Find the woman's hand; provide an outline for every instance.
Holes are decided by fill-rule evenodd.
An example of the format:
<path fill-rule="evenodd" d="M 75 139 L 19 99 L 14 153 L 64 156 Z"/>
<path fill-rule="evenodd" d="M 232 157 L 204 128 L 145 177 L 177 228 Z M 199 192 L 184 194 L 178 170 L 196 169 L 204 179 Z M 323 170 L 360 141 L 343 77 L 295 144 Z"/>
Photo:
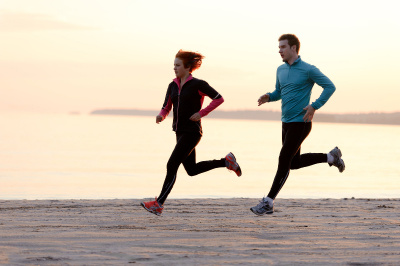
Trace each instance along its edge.
<path fill-rule="evenodd" d="M 193 114 L 189 119 L 192 121 L 199 121 L 201 119 L 201 115 L 197 112 L 198 113 Z"/>
<path fill-rule="evenodd" d="M 164 120 L 164 118 L 162 116 L 158 115 L 156 117 L 156 123 L 158 124 Z"/>

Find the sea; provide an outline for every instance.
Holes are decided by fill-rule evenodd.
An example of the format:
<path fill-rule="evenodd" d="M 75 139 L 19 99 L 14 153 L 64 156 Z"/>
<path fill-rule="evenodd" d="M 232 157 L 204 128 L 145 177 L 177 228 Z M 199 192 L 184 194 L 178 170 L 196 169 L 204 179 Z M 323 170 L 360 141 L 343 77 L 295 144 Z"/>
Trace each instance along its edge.
<path fill-rule="evenodd" d="M 175 144 L 175 134 L 172 130 L 172 119 L 168 118 L 158 125 L 153 116 L 129 116 L 72 114 L 1 113 L 0 118 L 0 199 L 8 200 L 65 199 L 147 199 L 157 197 L 164 182 L 167 162 Z M 302 153 L 315 152 L 328 152 L 337 145 L 342 151 L 346 167 L 343 173 L 325 163 L 291 171 L 288 179 L 277 198 L 400 198 L 400 126 L 385 125 L 324 123 L 314 122 L 312 131 L 301 147 Z M 180 166 L 175 185 L 168 198 L 260 198 L 267 195 L 275 176 L 281 144 L 281 121 L 218 119 L 204 117 L 202 121 L 204 134 L 196 150 L 197 161 L 220 159 L 230 152 L 234 153 L 244 174 L 240 177 L 225 168 L 220 168 L 191 177 Z"/>

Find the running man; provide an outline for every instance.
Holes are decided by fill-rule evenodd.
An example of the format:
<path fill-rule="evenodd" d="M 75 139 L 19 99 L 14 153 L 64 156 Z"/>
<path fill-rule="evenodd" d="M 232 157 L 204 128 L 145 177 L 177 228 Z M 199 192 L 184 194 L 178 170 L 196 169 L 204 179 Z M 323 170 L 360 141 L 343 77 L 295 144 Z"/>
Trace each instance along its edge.
<path fill-rule="evenodd" d="M 271 93 L 264 94 L 258 100 L 258 106 L 267 102 L 271 102 L 281 100 L 282 119 L 282 146 L 279 157 L 278 168 L 271 188 L 267 197 L 262 198 L 259 204 L 249 209 L 257 215 L 270 214 L 274 212 L 274 201 L 289 176 L 290 169 L 297 169 L 320 163 L 327 163 L 336 167 L 342 172 L 345 170 L 345 166 L 340 149 L 336 147 L 328 153 L 314 153 L 300 154 L 301 144 L 310 133 L 312 126 L 312 121 L 315 111 L 321 108 L 329 99 L 336 89 L 334 85 L 329 78 L 324 75 L 318 68 L 303 61 L 299 55 L 300 43 L 298 38 L 292 34 L 285 34 L 279 37 L 279 52 L 283 60 L 284 64 L 278 67 L 276 81 L 275 90 Z M 310 105 L 311 90 L 315 83 L 322 87 L 323 91 L 318 99 Z"/>
<path fill-rule="evenodd" d="M 174 69 L 176 77 L 169 85 L 167 91 L 164 104 L 160 112 L 156 117 L 156 123 L 162 122 L 173 108 L 173 129 L 176 133 L 176 145 L 167 164 L 167 172 L 163 187 L 159 196 L 155 201 L 143 202 L 140 205 L 150 212 L 157 215 L 161 215 L 164 207 L 163 206 L 174 185 L 179 167 L 182 163 L 186 171 L 191 177 L 207 171 L 220 167 L 224 167 L 235 172 L 238 177 L 242 175 L 241 169 L 233 153 L 229 153 L 223 158 L 219 160 L 204 161 L 196 163 L 196 153 L 195 148 L 201 140 L 202 134 L 201 118 L 205 116 L 215 109 L 224 102 L 223 97 L 205 81 L 193 77 L 192 72 L 200 67 L 204 56 L 198 53 L 180 50 L 176 55 L 174 63 Z M 212 99 L 210 104 L 205 108 L 201 109 L 205 95 Z"/>

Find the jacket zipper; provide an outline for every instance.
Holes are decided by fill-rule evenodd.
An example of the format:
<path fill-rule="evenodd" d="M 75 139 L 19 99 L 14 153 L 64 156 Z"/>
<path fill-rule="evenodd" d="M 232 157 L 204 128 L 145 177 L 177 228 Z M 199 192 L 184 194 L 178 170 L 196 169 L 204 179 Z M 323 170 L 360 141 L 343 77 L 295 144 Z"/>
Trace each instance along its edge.
<path fill-rule="evenodd" d="M 180 82 L 179 81 L 178 90 L 178 99 L 177 114 L 176 127 L 175 129 L 177 132 L 178 128 L 179 112 L 180 98 L 180 94 L 183 88 L 183 85 L 187 84 L 185 83 L 187 82 L 193 78 L 191 78 L 188 80 L 187 78 L 186 82 L 181 86 Z"/>
<path fill-rule="evenodd" d="M 175 130 L 177 131 L 178 127 L 179 116 L 179 112 L 180 98 L 181 89 L 182 88 L 178 87 L 178 100 L 177 113 L 177 117 L 176 126 Z"/>

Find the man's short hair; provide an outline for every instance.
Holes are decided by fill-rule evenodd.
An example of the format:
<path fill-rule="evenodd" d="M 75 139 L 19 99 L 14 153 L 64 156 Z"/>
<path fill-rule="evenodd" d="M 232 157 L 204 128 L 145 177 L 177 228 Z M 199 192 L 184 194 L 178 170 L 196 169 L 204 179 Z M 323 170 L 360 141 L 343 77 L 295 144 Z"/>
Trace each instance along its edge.
<path fill-rule="evenodd" d="M 278 41 L 287 40 L 290 47 L 294 45 L 296 45 L 296 50 L 298 55 L 299 54 L 300 46 L 300 42 L 296 35 L 292 34 L 284 34 L 280 36 Z"/>

